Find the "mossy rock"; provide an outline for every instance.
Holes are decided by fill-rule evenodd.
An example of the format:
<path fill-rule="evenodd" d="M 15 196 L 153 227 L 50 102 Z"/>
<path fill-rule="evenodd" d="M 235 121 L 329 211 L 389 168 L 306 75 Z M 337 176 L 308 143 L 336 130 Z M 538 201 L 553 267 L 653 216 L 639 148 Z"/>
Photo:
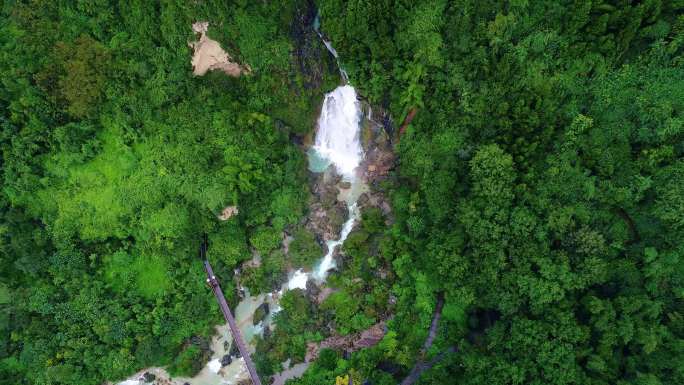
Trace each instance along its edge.
<path fill-rule="evenodd" d="M 254 313 L 253 318 L 253 324 L 256 325 L 263 321 L 266 317 L 270 311 L 268 303 L 265 303 L 265 302 L 260 305 L 257 308 Z"/>

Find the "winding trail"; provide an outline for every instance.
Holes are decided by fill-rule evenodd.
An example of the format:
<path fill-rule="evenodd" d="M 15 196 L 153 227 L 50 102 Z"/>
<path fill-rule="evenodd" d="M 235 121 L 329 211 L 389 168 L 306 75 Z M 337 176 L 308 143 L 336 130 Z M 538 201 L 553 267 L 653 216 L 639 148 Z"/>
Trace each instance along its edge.
<path fill-rule="evenodd" d="M 424 358 L 432 345 L 437 335 L 437 330 L 445 301 L 443 292 L 439 292 L 437 295 L 437 301 L 433 315 L 433 317 L 429 331 L 420 353 L 420 357 L 407 377 L 402 381 L 400 385 L 410 385 L 417 381 L 424 371 L 430 369 L 443 359 L 447 354 L 455 352 L 459 349 L 455 346 L 451 346 L 439 353 L 429 361 L 425 362 Z"/>
<path fill-rule="evenodd" d="M 430 369 L 443 359 L 447 354 L 455 352 L 458 350 L 456 346 L 451 346 L 440 353 L 431 360 L 427 362 L 421 361 L 417 362 L 413 368 L 410 373 L 401 383 L 401 385 L 410 385 L 417 381 L 421 375 L 424 371 Z"/>
<path fill-rule="evenodd" d="M 444 303 L 444 296 L 443 292 L 439 292 L 437 298 L 437 303 L 434 310 L 433 317 L 429 331 L 426 340 L 422 349 L 422 355 L 426 354 L 429 349 L 432 345 L 437 334 L 437 329 L 438 325 L 441 315 Z"/>

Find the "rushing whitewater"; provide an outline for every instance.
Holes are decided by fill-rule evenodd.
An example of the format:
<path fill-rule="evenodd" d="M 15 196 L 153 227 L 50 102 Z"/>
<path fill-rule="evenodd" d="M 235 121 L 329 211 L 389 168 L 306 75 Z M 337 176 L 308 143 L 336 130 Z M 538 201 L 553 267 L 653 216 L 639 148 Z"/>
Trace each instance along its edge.
<path fill-rule="evenodd" d="M 314 272 L 314 278 L 321 281 L 327 277 L 327 272 L 332 268 L 336 267 L 333 255 L 336 247 L 342 245 L 343 243 L 351 232 L 355 223 L 359 216 L 359 211 L 355 202 L 348 206 L 349 213 L 349 217 L 343 226 L 339 239 L 337 240 L 327 242 L 328 251 Z"/>
<path fill-rule="evenodd" d="M 326 95 L 318 122 L 318 129 L 313 150 L 310 156 L 323 159 L 326 165 L 332 165 L 341 176 L 352 185 L 351 190 L 346 199 L 349 216 L 342 229 L 339 238 L 327 242 L 327 252 L 312 273 L 306 273 L 301 269 L 297 270 L 288 282 L 288 289 L 305 288 L 310 275 L 318 281 L 324 281 L 327 276 L 329 270 L 335 267 L 334 252 L 337 247 L 343 244 L 359 216 L 359 211 L 356 204 L 359 190 L 356 170 L 363 158 L 363 151 L 360 141 L 360 124 L 362 117 L 361 107 L 354 87 L 347 85 L 342 85 Z M 324 171 L 319 169 L 314 171 Z"/>
<path fill-rule="evenodd" d="M 318 130 L 313 148 L 321 156 L 329 160 L 336 168 L 339 174 L 348 180 L 355 179 L 354 171 L 359 165 L 363 156 L 363 151 L 361 146 L 359 130 L 361 117 L 361 110 L 355 89 L 347 84 L 337 88 L 326 95 L 318 122 Z"/>

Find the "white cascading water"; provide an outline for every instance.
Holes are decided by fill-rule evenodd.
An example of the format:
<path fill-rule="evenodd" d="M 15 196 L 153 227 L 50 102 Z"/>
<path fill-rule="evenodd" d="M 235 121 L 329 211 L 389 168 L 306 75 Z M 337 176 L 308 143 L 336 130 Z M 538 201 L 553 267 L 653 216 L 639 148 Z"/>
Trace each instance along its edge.
<path fill-rule="evenodd" d="M 314 271 L 314 278 L 322 282 L 327 276 L 328 271 L 336 266 L 333 254 L 336 247 L 342 245 L 352 230 L 355 222 L 358 219 L 359 211 L 355 202 L 348 206 L 349 214 L 349 218 L 344 224 L 338 240 L 332 240 L 327 242 L 328 251 L 318 266 Z"/>
<path fill-rule="evenodd" d="M 328 159 L 336 168 L 338 173 L 350 181 L 355 178 L 354 171 L 361 161 L 363 156 L 363 151 L 361 146 L 359 130 L 361 117 L 361 110 L 355 89 L 351 86 L 345 85 L 337 88 L 326 95 L 318 122 L 318 128 L 313 149 L 321 156 Z"/>
<path fill-rule="evenodd" d="M 349 85 L 342 85 L 326 95 L 318 122 L 318 128 L 313 149 L 318 156 L 328 161 L 345 180 L 351 182 L 353 191 L 357 182 L 356 169 L 360 164 L 363 158 L 363 151 L 360 140 L 360 123 L 362 116 L 361 107 L 355 89 Z M 288 289 L 300 288 L 304 290 L 310 274 L 318 281 L 324 281 L 329 270 L 335 267 L 333 255 L 335 248 L 343 243 L 351 231 L 360 214 L 356 204 L 357 194 L 351 193 L 347 200 L 349 215 L 337 240 L 332 240 L 327 242 L 328 251 L 312 273 L 307 273 L 300 269 L 296 271 L 288 283 Z"/>

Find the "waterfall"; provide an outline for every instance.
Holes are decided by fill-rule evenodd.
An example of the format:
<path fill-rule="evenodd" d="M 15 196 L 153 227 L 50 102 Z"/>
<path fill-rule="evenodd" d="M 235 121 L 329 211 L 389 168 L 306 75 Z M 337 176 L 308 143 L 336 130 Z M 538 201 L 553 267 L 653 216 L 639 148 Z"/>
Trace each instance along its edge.
<path fill-rule="evenodd" d="M 337 51 L 319 30 L 320 20 L 317 13 L 314 23 L 314 29 L 327 49 L 336 60 L 341 76 L 343 85 L 326 94 L 318 121 L 318 130 L 316 134 L 314 145 L 309 153 L 310 169 L 315 172 L 323 172 L 331 163 L 336 169 L 337 173 L 352 185 L 351 190 L 346 200 L 349 215 L 347 220 L 344 224 L 338 239 L 327 241 L 328 251 L 311 274 L 299 269 L 294 272 L 287 284 L 288 289 L 306 288 L 306 284 L 310 276 L 319 281 L 325 281 L 328 271 L 336 266 L 333 256 L 335 249 L 345 241 L 360 215 L 356 202 L 363 188 L 356 174 L 356 169 L 360 164 L 363 158 L 363 151 L 360 140 L 360 125 L 362 117 L 361 107 L 355 89 L 349 85 L 347 72 L 341 67 Z"/>
<path fill-rule="evenodd" d="M 360 190 L 356 170 L 363 158 L 363 151 L 360 141 L 360 125 L 362 117 L 362 113 L 355 89 L 349 85 L 342 85 L 326 95 L 318 122 L 318 129 L 310 157 L 325 160 L 324 166 L 332 165 L 341 176 L 352 184 L 351 191 L 346 200 L 349 215 L 337 240 L 331 240 L 327 242 L 328 251 L 311 274 L 300 269 L 295 272 L 288 283 L 288 289 L 300 288 L 304 289 L 310 276 L 319 281 L 324 281 L 329 270 L 335 267 L 333 255 L 336 247 L 342 244 L 350 233 L 356 221 L 359 217 L 359 210 L 356 203 Z M 312 171 L 322 171 L 327 167 L 323 167 Z"/>
<path fill-rule="evenodd" d="M 348 75 L 346 71 L 342 68 L 340 64 L 338 55 L 336 50 L 332 46 L 331 42 L 325 39 L 322 34 L 318 31 L 316 31 L 323 42 L 328 51 L 333 55 L 336 60 L 343 82 L 346 83 L 348 82 Z"/>
<path fill-rule="evenodd" d="M 318 122 L 318 131 L 316 135 L 314 149 L 322 157 L 329 160 L 336 168 L 338 173 L 348 180 L 354 179 L 354 171 L 361 161 L 363 152 L 360 141 L 359 131 L 361 116 L 361 108 L 354 88 L 348 85 L 344 85 L 337 88 L 326 95 Z"/>

